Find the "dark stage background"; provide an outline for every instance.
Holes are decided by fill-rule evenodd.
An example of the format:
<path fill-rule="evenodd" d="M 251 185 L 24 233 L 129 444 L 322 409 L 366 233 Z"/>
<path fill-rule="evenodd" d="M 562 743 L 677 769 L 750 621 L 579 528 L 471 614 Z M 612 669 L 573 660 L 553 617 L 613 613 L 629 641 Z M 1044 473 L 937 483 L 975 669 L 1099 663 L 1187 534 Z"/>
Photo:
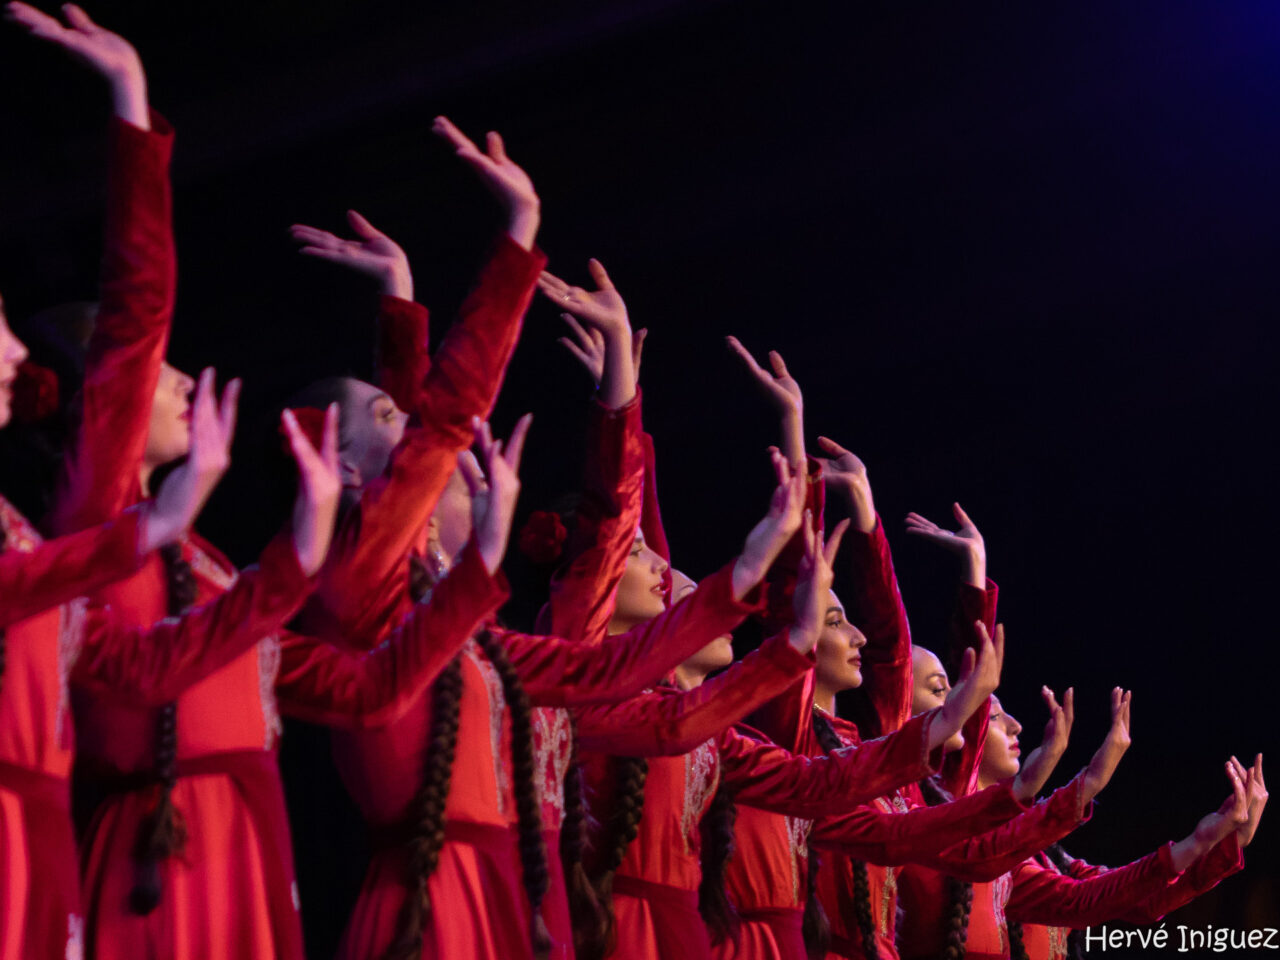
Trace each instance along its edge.
<path fill-rule="evenodd" d="M 367 373 L 373 301 L 368 287 L 293 253 L 286 227 L 295 220 L 342 230 L 344 209 L 355 206 L 406 246 L 439 337 L 498 220 L 488 198 L 429 133 L 430 117 L 445 112 L 473 135 L 499 128 L 544 197 L 543 244 L 557 273 L 582 281 L 589 255 L 605 261 L 649 339 L 645 360 L 646 420 L 659 445 L 664 508 L 677 566 L 702 576 L 730 557 L 765 504 L 774 421 L 721 341 L 731 331 L 758 353 L 778 347 L 805 388 L 810 436 L 835 436 L 867 461 L 919 643 L 937 641 L 955 577 L 948 561 L 900 534 L 910 508 L 942 521 L 958 498 L 985 531 L 1011 643 L 1001 698 L 1039 740 L 1039 684 L 1076 685 L 1079 719 L 1059 783 L 1089 758 L 1106 726 L 1106 691 L 1116 683 L 1135 689 L 1134 746 L 1090 822 L 1068 844 L 1078 856 L 1120 864 L 1186 832 L 1226 794 L 1222 760 L 1275 748 L 1275 378 L 1280 129 L 1280 12 L 1269 2 L 1142 2 L 1028 6 L 567 0 L 429 4 L 278 0 L 237 8 L 120 1 L 88 10 L 136 43 L 149 70 L 153 102 L 180 130 L 174 168 L 181 283 L 172 360 L 190 371 L 208 363 L 247 380 L 239 456 L 202 529 L 246 563 L 277 522 L 258 506 L 253 421 L 293 388 L 322 373 Z M 0 286 L 12 317 L 95 292 L 105 96 L 85 72 L 7 28 L 0 32 Z M 363 835 L 328 765 L 325 733 L 293 726 L 283 751 L 312 953 L 329 955 L 360 882 Z M 526 459 L 524 508 L 542 506 L 575 485 L 589 381 L 554 339 L 564 331 L 552 307 L 535 302 L 494 419 L 504 432 L 526 408 L 538 414 Z M 1247 870 L 1177 916 L 1172 923 L 1280 927 L 1275 811 L 1250 852 Z M 510 571 L 528 597 L 528 570 Z"/>

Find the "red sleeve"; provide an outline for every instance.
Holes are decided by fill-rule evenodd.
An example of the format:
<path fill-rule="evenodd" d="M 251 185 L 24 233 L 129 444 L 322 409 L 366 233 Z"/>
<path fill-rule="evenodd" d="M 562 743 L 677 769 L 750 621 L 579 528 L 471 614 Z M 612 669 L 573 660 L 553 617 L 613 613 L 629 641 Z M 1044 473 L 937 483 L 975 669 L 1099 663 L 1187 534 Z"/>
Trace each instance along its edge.
<path fill-rule="evenodd" d="M 431 365 L 428 349 L 429 314 L 427 308 L 415 302 L 382 294 L 379 298 L 378 322 L 375 352 L 375 366 L 377 383 L 402 410 L 410 411 L 414 409 L 420 384 L 424 382 Z"/>
<path fill-rule="evenodd" d="M 793 753 L 808 756 L 821 756 L 825 753 L 813 732 L 813 706 L 816 674 L 811 670 L 793 682 L 786 690 L 763 705 L 751 717 L 752 726 L 764 733 L 770 740 Z"/>
<path fill-rule="evenodd" d="M 140 513 L 128 510 L 116 520 L 80 532 L 46 541 L 31 552 L 7 551 L 0 554 L 0 629 L 94 591 L 114 581 L 125 578 L 139 569 L 145 556 L 138 551 Z"/>
<path fill-rule="evenodd" d="M 693 592 L 659 616 L 624 633 L 611 636 L 599 644 L 512 633 L 505 634 L 506 650 L 532 702 L 540 707 L 612 702 L 631 697 L 667 674 L 715 638 L 729 632 L 758 606 L 754 591 L 740 602 L 732 598 L 732 563 L 706 579 Z"/>
<path fill-rule="evenodd" d="M 862 652 L 865 687 L 879 723 L 879 733 L 883 734 L 898 729 L 911 715 L 912 691 L 912 661 L 910 628 L 896 578 L 890 547 L 881 521 L 878 515 L 874 529 L 869 534 L 856 530 L 849 530 L 841 547 L 851 559 L 854 574 L 851 594 L 848 600 L 848 619 L 864 633 L 868 641 Z"/>
<path fill-rule="evenodd" d="M 1146 899 L 1138 906 L 1115 918 L 1140 925 L 1155 924 L 1166 914 L 1182 906 L 1216 886 L 1220 881 L 1242 869 L 1244 865 L 1243 855 L 1236 835 L 1233 831 L 1229 836 L 1199 858 L 1175 881 Z"/>
<path fill-rule="evenodd" d="M 928 751 L 928 727 L 936 710 L 915 716 L 896 733 L 814 758 L 798 756 L 729 728 L 718 739 L 723 783 L 734 790 L 738 802 L 779 813 L 802 817 L 815 817 L 846 812 L 850 807 L 870 802 L 900 786 L 920 780 L 936 770 L 941 750 Z"/>
<path fill-rule="evenodd" d="M 1004 911 L 1008 919 L 1031 923 L 1077 927 L 1086 927 L 1115 918 L 1159 895 L 1179 876 L 1173 865 L 1171 844 L 1166 844 L 1142 859 L 1087 880 L 1078 880 L 1064 876 L 1032 859 L 1025 860 L 1013 871 L 1011 896 Z"/>
<path fill-rule="evenodd" d="M 949 643 L 948 658 L 953 676 L 957 671 L 965 649 L 975 646 L 977 637 L 974 622 L 981 620 L 990 634 L 994 634 L 998 594 L 998 586 L 988 579 L 985 591 L 966 583 L 961 585 L 949 624 Z M 989 702 L 981 705 L 966 721 L 962 729 L 965 746 L 945 758 L 941 778 L 944 788 L 957 797 L 975 790 L 989 719 Z"/>
<path fill-rule="evenodd" d="M 167 346 L 175 296 L 176 273 L 168 170 L 173 140 L 172 128 L 154 113 L 150 132 L 115 118 L 110 129 L 107 204 L 99 309 L 88 352 L 82 395 L 82 421 L 67 458 L 63 483 L 50 521 L 57 532 L 72 532 L 109 520 L 140 497 L 139 471 L 145 449 L 155 389 Z"/>
<path fill-rule="evenodd" d="M 640 391 L 631 402 L 615 411 L 593 401 L 588 431 L 586 465 L 583 490 L 568 551 L 569 563 L 553 577 L 550 593 L 550 620 L 548 634 L 575 640 L 600 641 L 604 636 L 614 608 L 616 589 L 624 571 L 641 513 L 644 479 L 644 450 L 642 440 Z"/>
<path fill-rule="evenodd" d="M 767 631 L 776 632 L 794 620 L 793 599 L 801 562 L 804 555 L 804 532 L 800 529 L 784 546 L 766 575 L 766 607 L 763 618 Z M 813 530 L 823 530 L 825 497 L 821 463 L 812 457 L 808 457 L 807 464 L 805 509 L 811 511 Z"/>
<path fill-rule="evenodd" d="M 282 660 L 275 686 L 283 712 L 312 723 L 348 727 L 373 727 L 393 722 L 410 707 L 483 623 L 497 612 L 507 598 L 507 592 L 487 571 L 477 548 L 469 544 L 448 576 L 435 587 L 428 603 L 418 604 L 389 637 L 372 650 L 356 653 L 305 637 L 291 635 L 282 640 Z"/>
<path fill-rule="evenodd" d="M 394 452 L 387 473 L 365 485 L 359 504 L 343 522 L 320 578 L 317 600 L 328 621 L 323 628 L 348 637 L 382 637 L 406 611 L 406 560 L 456 465 L 456 455 L 472 444 L 471 418 L 489 416 L 545 257 L 539 252 L 528 252 L 505 236 L 498 240 L 476 286 L 463 304 L 462 316 L 445 337 L 423 382 L 418 386 L 411 410 L 417 417 Z"/>
<path fill-rule="evenodd" d="M 85 608 L 79 604 L 81 640 L 74 668 L 74 682 L 107 692 L 114 697 L 155 704 L 168 702 L 199 680 L 223 666 L 267 636 L 277 632 L 297 611 L 312 586 L 299 565 L 291 538 L 281 534 L 263 552 L 258 566 L 246 569 L 229 590 L 178 618 L 167 618 L 146 629 L 129 626 L 113 617 L 110 607 Z"/>
<path fill-rule="evenodd" d="M 777 635 L 720 674 L 692 690 L 666 695 L 641 696 L 618 704 L 575 708 L 577 747 L 582 750 L 621 756 L 677 756 L 685 753 L 742 719 L 750 710 L 794 680 L 797 675 L 809 669 L 813 658 L 799 653 L 790 644 L 786 633 Z"/>
<path fill-rule="evenodd" d="M 885 813 L 868 804 L 841 815 L 822 818 L 814 822 L 808 842 L 883 866 L 895 866 L 910 862 L 941 869 L 946 867 L 934 862 L 937 851 L 965 841 L 976 832 L 985 832 L 1009 821 L 1028 809 L 1013 796 L 1010 782 L 1003 782 L 963 798 L 931 807 L 918 807 L 903 813 Z M 963 879 L 993 880 L 1006 871 L 1007 867 L 987 876 L 976 878 L 955 874 Z"/>
<path fill-rule="evenodd" d="M 1037 803 L 1004 824 L 963 840 L 933 855 L 927 865 L 975 882 L 990 881 L 1016 868 L 1021 861 L 1062 838 L 1089 819 L 1093 807 L 1082 800 L 1082 780 L 1078 777 L 1045 800 Z"/>

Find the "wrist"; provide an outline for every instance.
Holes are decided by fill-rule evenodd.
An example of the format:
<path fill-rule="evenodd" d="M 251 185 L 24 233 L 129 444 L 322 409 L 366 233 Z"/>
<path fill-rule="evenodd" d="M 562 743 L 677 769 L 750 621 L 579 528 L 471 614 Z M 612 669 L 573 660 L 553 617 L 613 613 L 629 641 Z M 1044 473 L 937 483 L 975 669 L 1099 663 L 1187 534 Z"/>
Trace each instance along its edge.
<path fill-rule="evenodd" d="M 387 267 L 382 274 L 380 288 L 380 292 L 384 295 L 412 302 L 414 296 L 413 282 L 411 272 L 407 266 L 398 264 Z"/>
<path fill-rule="evenodd" d="M 514 204 L 510 209 L 508 219 L 508 235 L 513 241 L 526 250 L 532 250 L 535 238 L 540 225 L 540 202 L 535 198 L 531 201 L 521 201 Z"/>
<path fill-rule="evenodd" d="M 151 130 L 150 115 L 145 77 L 140 70 L 135 71 L 126 68 L 118 73 L 108 75 L 114 116 L 145 131 Z"/>

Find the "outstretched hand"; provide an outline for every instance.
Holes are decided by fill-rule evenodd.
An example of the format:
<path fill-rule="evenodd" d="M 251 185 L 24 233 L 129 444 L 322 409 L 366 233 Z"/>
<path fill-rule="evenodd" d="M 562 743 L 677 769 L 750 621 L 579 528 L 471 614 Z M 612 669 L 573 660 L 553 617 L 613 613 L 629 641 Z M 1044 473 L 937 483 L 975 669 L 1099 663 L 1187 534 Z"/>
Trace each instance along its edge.
<path fill-rule="evenodd" d="M 446 117 L 440 116 L 433 121 L 432 131 L 450 144 L 458 157 L 470 166 L 503 207 L 508 216 L 508 233 L 516 243 L 528 250 L 532 249 L 540 220 L 540 201 L 531 179 L 524 170 L 508 158 L 502 138 L 497 132 L 487 133 L 486 150 L 482 151 Z"/>
<path fill-rule="evenodd" d="M 301 568 L 309 576 L 315 575 L 324 563 L 331 542 L 342 488 L 338 455 L 338 432 L 339 412 L 338 403 L 331 403 L 326 411 L 323 432 L 319 449 L 314 446 L 299 424 L 293 411 L 286 409 L 282 414 L 282 421 L 299 474 L 299 486 L 294 508 L 292 528 L 294 544 Z"/>
<path fill-rule="evenodd" d="M 301 254 L 327 260 L 377 280 L 383 294 L 406 300 L 413 300 L 413 279 L 408 259 L 402 248 L 388 236 L 375 228 L 367 219 L 354 210 L 347 210 L 347 220 L 357 239 L 351 240 L 343 239 L 328 231 L 301 224 L 292 224 L 290 231 L 292 238 L 303 245 L 299 250 Z"/>
<path fill-rule="evenodd" d="M 825 436 L 819 436 L 818 444 L 830 456 L 816 458 L 821 465 L 824 484 L 828 490 L 835 489 L 843 491 L 850 503 L 854 528 L 869 534 L 875 529 L 876 515 L 872 492 L 865 465 L 858 456 Z"/>
<path fill-rule="evenodd" d="M 766 371 L 736 337 L 728 336 L 726 341 L 731 350 L 739 356 L 762 393 L 775 409 L 782 421 L 784 450 L 793 470 L 800 471 L 804 470 L 805 452 L 803 436 L 803 399 L 799 384 L 790 374 L 782 357 L 777 351 L 770 351 L 769 360 L 772 372 Z"/>
<path fill-rule="evenodd" d="M 1086 802 L 1093 799 L 1109 782 L 1123 755 L 1131 745 L 1130 724 L 1131 691 L 1125 691 L 1116 686 L 1111 693 L 1111 725 L 1103 742 L 1083 772 L 1083 797 Z"/>
<path fill-rule="evenodd" d="M 151 505 L 142 529 L 142 546 L 145 551 L 177 541 L 189 530 L 212 491 L 229 467 L 237 404 L 241 383 L 237 378 L 228 383 L 219 402 L 216 396 L 214 369 L 206 368 L 200 375 L 191 410 L 189 455 L 165 480 Z"/>
<path fill-rule="evenodd" d="M 1251 842 L 1256 832 L 1263 811 L 1269 797 L 1263 776 L 1262 754 L 1258 753 L 1252 766 L 1246 770 L 1234 756 L 1231 759 L 1237 773 L 1242 779 L 1246 779 L 1246 793 L 1248 801 L 1248 819 L 1236 828 L 1240 847 L 1244 848 Z"/>
<path fill-rule="evenodd" d="M 144 130 L 151 128 L 145 76 L 140 58 L 132 45 L 122 37 L 95 24 L 82 8 L 73 4 L 65 4 L 62 9 L 66 24 L 28 4 L 15 1 L 5 5 L 5 19 L 24 27 L 31 35 L 54 44 L 105 78 L 110 85 L 114 109 L 118 117 Z"/>
<path fill-rule="evenodd" d="M 560 315 L 570 327 L 574 338 L 564 337 L 558 339 L 590 372 L 600 388 L 604 405 L 616 409 L 628 403 L 634 395 L 639 376 L 640 354 L 647 331 L 632 332 L 625 303 L 599 260 L 590 259 L 588 269 L 596 285 L 594 291 L 573 285 L 544 270 L 538 280 L 539 290 L 565 312 Z"/>
<path fill-rule="evenodd" d="M 1024 802 L 1032 800 L 1044 786 L 1067 748 L 1071 728 L 1074 721 L 1074 689 L 1068 687 L 1061 706 L 1058 703 L 1051 689 L 1042 686 L 1042 695 L 1050 711 L 1050 716 L 1041 742 L 1022 765 L 1015 779 L 1013 790 L 1015 797 Z"/>
<path fill-rule="evenodd" d="M 950 691 L 944 704 L 931 722 L 928 734 L 930 751 L 940 746 L 962 729 L 968 718 L 988 701 L 999 685 L 1004 653 L 1004 627 L 997 623 L 994 640 L 981 621 L 975 621 L 975 628 L 980 639 L 980 649 L 976 654 L 973 648 L 966 649 L 963 655 L 959 679 Z"/>
<path fill-rule="evenodd" d="M 829 596 L 834 577 L 833 566 L 841 541 L 850 524 L 848 519 L 842 520 L 825 541 L 821 530 L 815 530 L 810 511 L 806 510 L 802 522 L 805 551 L 799 570 L 793 600 L 794 622 L 789 633 L 789 643 L 804 655 L 814 650 L 822 630 L 829 604 Z"/>
<path fill-rule="evenodd" d="M 493 439 L 489 423 L 473 417 L 473 429 L 479 452 L 480 467 L 470 457 L 459 456 L 459 464 L 472 498 L 473 535 L 486 567 L 491 575 L 497 572 L 505 555 L 520 489 L 519 468 L 523 447 L 533 416 L 528 412 L 517 422 L 507 443 Z"/>
<path fill-rule="evenodd" d="M 953 512 L 959 528 L 953 532 L 940 527 L 935 523 L 915 512 L 909 513 L 906 519 L 906 533 L 932 542 L 961 557 L 966 565 L 965 578 L 975 587 L 984 588 L 986 584 L 986 558 L 985 543 L 981 533 L 959 503 L 953 503 Z"/>
<path fill-rule="evenodd" d="M 785 458 L 775 450 L 770 454 L 778 483 L 771 498 L 769 512 L 748 534 L 742 552 L 734 566 L 732 576 L 734 598 L 740 600 L 763 579 L 785 545 L 800 528 L 805 514 L 806 478 L 802 473 L 793 475 Z"/>

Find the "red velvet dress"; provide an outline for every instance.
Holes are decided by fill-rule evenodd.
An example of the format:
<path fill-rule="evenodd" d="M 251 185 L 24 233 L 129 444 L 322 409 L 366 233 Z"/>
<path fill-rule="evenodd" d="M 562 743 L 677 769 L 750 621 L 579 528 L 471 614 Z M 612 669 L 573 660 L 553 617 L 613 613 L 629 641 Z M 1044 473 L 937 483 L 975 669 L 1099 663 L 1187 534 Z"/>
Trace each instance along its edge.
<path fill-rule="evenodd" d="M 428 883 L 433 909 L 424 943 L 424 957 L 530 957 L 529 914 L 517 851 L 516 808 L 512 777 L 510 720 L 500 679 L 476 643 L 464 648 L 457 751 L 445 811 L 445 841 L 437 868 Z M 711 639 L 733 628 L 752 610 L 751 603 L 733 600 L 731 565 L 708 578 L 699 590 L 653 621 L 598 644 L 527 635 L 490 627 L 501 641 L 534 706 L 564 706 L 626 700 L 668 672 Z M 421 782 L 422 761 L 428 750 L 432 692 L 426 691 L 396 722 L 354 734 L 334 734 L 334 753 L 343 779 L 375 833 L 375 852 L 339 954 L 343 958 L 379 957 L 395 936 L 397 914 L 404 899 L 410 807 Z M 508 904 L 512 909 L 493 909 L 492 904 Z"/>
<path fill-rule="evenodd" d="M 661 958 L 710 957 L 711 947 L 697 908 L 697 890 L 700 880 L 700 823 L 722 779 L 742 803 L 798 817 L 840 812 L 902 783 L 914 781 L 936 769 L 927 749 L 927 726 L 932 714 L 915 717 L 896 735 L 824 758 L 799 757 L 766 742 L 760 734 L 744 727 L 732 728 L 682 757 L 655 759 L 650 763 L 638 836 L 629 847 L 613 884 L 618 946 L 614 958 Z M 612 787 L 609 764 L 596 761 L 590 766 L 591 780 L 602 809 L 608 808 Z M 675 691 L 653 691 L 649 697 L 674 696 Z"/>
<path fill-rule="evenodd" d="M 247 573 L 235 590 L 213 604 L 147 630 L 132 627 L 109 612 L 72 598 L 138 569 L 136 513 L 129 512 L 113 523 L 43 544 L 37 532 L 6 502 L 0 499 L 0 521 L 5 531 L 5 552 L 0 557 L 0 625 L 4 630 L 5 668 L 0 685 L 0 875 L 0 959 L 84 955 L 84 932 L 69 804 L 69 782 L 74 740 L 69 709 L 68 682 L 116 691 L 139 702 L 160 702 L 245 649 L 242 629 L 275 630 L 299 608 L 309 588 L 288 541 L 276 540 L 264 555 L 263 569 Z"/>
<path fill-rule="evenodd" d="M 1155 924 L 1165 914 L 1187 903 L 1243 867 L 1243 857 L 1236 835 L 1232 834 L 1194 862 L 1177 880 L 1121 915 L 1108 913 L 1102 921 L 1122 920 L 1141 925 Z M 1068 955 L 1068 938 L 1071 932 L 1071 926 L 1054 926 L 1028 922 L 1023 924 L 1023 944 L 1029 960 L 1064 960 Z M 1010 896 L 1015 913 L 1023 910 L 1033 892 L 1045 887 L 1055 891 L 1060 889 L 1056 880 L 1047 882 L 1042 872 L 1060 875 L 1061 871 L 1042 853 L 1018 865 L 1013 874 L 1013 889 L 1016 893 L 1016 901 Z M 1072 880 L 1089 881 L 1103 877 L 1113 871 L 1074 858 L 1069 861 L 1067 874 Z M 1009 916 L 1009 904 L 1004 910 Z"/>
<path fill-rule="evenodd" d="M 188 832 L 183 856 L 162 864 L 162 906 L 143 918 L 124 909 L 135 876 L 130 854 L 140 824 L 156 803 L 156 791 L 133 786 L 153 774 L 157 714 L 100 690 L 83 691 L 76 701 L 88 769 L 121 786 L 98 810 L 83 846 L 89 946 L 101 957 L 196 956 L 248 958 L 301 957 L 302 942 L 289 836 L 275 756 L 281 709 L 326 722 L 362 722 L 352 711 L 392 717 L 421 690 L 409 687 L 448 661 L 417 658 L 423 674 L 393 676 L 384 664 L 415 657 L 406 650 L 418 634 L 398 638 L 395 652 L 361 659 L 271 631 L 252 636 L 253 647 L 177 697 L 177 784 L 171 796 Z M 55 516 L 61 529 L 74 529 L 114 515 L 139 498 L 138 469 L 145 446 L 153 394 L 168 335 L 174 272 L 166 169 L 170 137 L 116 123 L 113 140 L 102 299 L 86 370 L 83 425 Z M 451 425 L 469 423 L 471 415 L 486 413 L 501 370 L 488 363 L 489 353 L 513 342 L 540 259 L 501 244 L 464 308 L 469 313 L 443 344 L 437 369 L 421 387 L 421 407 L 449 411 Z M 167 586 L 162 564 L 154 557 L 133 577 L 99 594 L 135 623 L 153 623 L 167 613 Z M 182 548 L 196 578 L 199 602 L 217 595 L 236 580 L 230 563 L 195 535 Z M 378 621 L 379 640 L 401 619 L 405 605 Z M 453 643 L 451 654 L 489 610 L 485 606 Z M 350 548 L 354 537 L 348 525 L 334 546 Z M 434 476 L 442 487 L 448 473 L 437 463 Z M 325 678 L 341 681 L 331 688 L 318 681 Z M 457 443 L 446 454 L 451 466 Z"/>

